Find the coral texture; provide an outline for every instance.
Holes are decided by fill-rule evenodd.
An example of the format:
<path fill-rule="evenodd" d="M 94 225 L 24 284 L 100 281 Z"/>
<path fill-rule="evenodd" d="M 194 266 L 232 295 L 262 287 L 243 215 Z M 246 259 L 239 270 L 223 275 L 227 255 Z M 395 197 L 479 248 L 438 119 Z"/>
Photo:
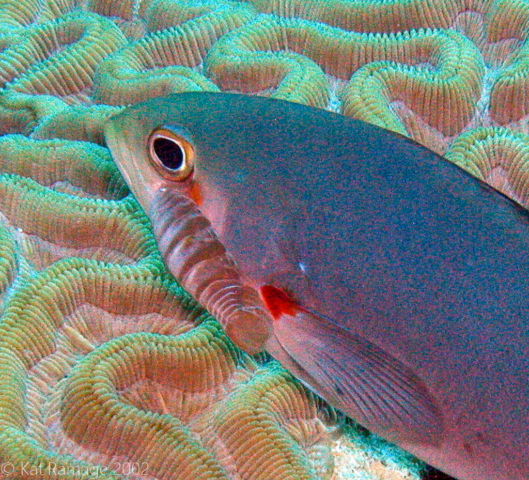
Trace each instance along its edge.
<path fill-rule="evenodd" d="M 124 106 L 157 96 L 188 90 L 223 90 L 270 96 L 324 108 L 375 123 L 416 139 L 527 206 L 529 202 L 529 136 L 528 51 L 529 8 L 524 0 L 245 0 L 159 0 L 137 1 L 6 0 L 0 9 L 0 254 L 0 478 L 312 479 L 420 479 L 421 464 L 360 428 L 351 425 L 264 354 L 251 357 L 233 347 L 218 325 L 165 271 L 147 221 L 113 164 L 101 132 L 105 120 Z"/>

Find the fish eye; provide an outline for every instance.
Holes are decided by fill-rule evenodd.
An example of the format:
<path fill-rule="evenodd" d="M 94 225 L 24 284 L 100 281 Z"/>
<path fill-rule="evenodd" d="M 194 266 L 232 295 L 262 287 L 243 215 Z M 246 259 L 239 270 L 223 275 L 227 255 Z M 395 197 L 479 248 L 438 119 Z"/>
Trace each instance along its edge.
<path fill-rule="evenodd" d="M 150 158 L 157 170 L 168 180 L 183 181 L 190 175 L 193 170 L 193 160 L 194 152 L 192 146 L 187 140 L 164 127 L 154 129 L 148 139 L 149 152 Z"/>

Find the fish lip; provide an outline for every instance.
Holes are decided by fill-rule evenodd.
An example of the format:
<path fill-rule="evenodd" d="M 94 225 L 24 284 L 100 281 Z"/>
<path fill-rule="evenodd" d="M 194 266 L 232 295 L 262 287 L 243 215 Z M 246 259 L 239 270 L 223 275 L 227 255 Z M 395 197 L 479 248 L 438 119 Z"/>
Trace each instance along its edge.
<path fill-rule="evenodd" d="M 115 115 L 108 119 L 104 126 L 104 135 L 106 146 L 111 152 L 114 163 L 126 181 L 127 185 L 131 188 L 132 180 L 130 175 L 119 160 L 119 158 L 126 158 L 128 157 L 126 149 L 123 148 L 123 143 L 116 141 L 117 133 L 117 126 L 115 122 L 117 116 Z"/>
<path fill-rule="evenodd" d="M 132 149 L 127 146 L 130 141 L 127 131 L 119 113 L 106 121 L 104 128 L 105 141 L 108 149 L 110 149 L 114 163 L 125 180 L 130 190 L 139 204 L 147 215 L 154 200 L 155 192 L 167 185 L 166 181 L 158 178 L 152 174 L 150 167 L 142 169 L 141 166 L 145 160 L 146 151 Z"/>
<path fill-rule="evenodd" d="M 250 355 L 257 354 L 266 349 L 266 344 L 273 333 L 272 324 L 271 320 L 263 315 L 263 309 L 258 307 L 240 307 L 232 317 L 228 319 L 225 327 L 225 331 L 227 335 L 233 343 Z"/>
<path fill-rule="evenodd" d="M 160 252 L 167 268 L 188 293 L 218 319 L 228 336 L 238 347 L 251 354 L 262 351 L 266 341 L 272 333 L 272 320 L 262 302 L 257 291 L 248 284 L 241 275 L 237 263 L 221 242 L 209 221 L 194 202 L 178 190 L 167 188 L 159 188 L 155 193 L 149 215 Z"/>

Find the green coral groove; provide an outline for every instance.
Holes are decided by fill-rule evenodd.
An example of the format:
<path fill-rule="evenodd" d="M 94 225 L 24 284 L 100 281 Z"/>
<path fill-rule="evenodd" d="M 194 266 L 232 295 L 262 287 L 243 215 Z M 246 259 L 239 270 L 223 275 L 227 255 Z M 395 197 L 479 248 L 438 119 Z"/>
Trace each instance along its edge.
<path fill-rule="evenodd" d="M 476 177 L 487 182 L 509 196 L 515 199 L 524 206 L 529 207 L 529 135 L 502 128 L 480 128 L 469 131 L 457 138 L 446 155 L 449 160 L 463 168 Z"/>
<path fill-rule="evenodd" d="M 47 242 L 51 242 L 66 248 L 77 248 L 79 255 L 102 259 L 106 259 L 105 250 L 118 252 L 120 260 L 127 263 L 136 261 L 155 251 L 155 246 L 144 218 L 136 214 L 136 202 L 129 197 L 122 201 L 117 201 L 74 197 L 45 188 L 30 179 L 3 173 L 0 177 L 0 209 L 10 222 L 23 230 L 26 235 L 36 236 Z M 99 235 L 93 235 L 94 229 Z"/>
<path fill-rule="evenodd" d="M 446 30 L 427 30 L 380 37 L 371 37 L 372 48 L 384 53 L 384 60 L 390 60 L 394 55 L 399 64 L 387 61 L 377 62 L 372 60 L 355 74 L 345 89 L 343 97 L 344 104 L 343 113 L 386 128 L 406 134 L 403 124 L 390 105 L 390 101 L 402 101 L 427 123 L 444 134 L 450 136 L 461 132 L 471 119 L 480 96 L 484 70 L 483 60 L 477 48 L 465 36 Z M 408 62 L 414 65 L 427 64 L 428 67 L 401 65 Z"/>
<path fill-rule="evenodd" d="M 343 93 L 343 113 L 406 134 L 404 126 L 391 108 L 390 101 L 403 101 L 429 124 L 446 135 L 452 135 L 462 130 L 472 116 L 480 94 L 484 67 L 483 59 L 475 46 L 462 35 L 444 30 L 422 31 L 400 34 L 377 35 L 348 32 L 318 23 L 261 15 L 256 20 L 225 36 L 214 45 L 206 59 L 207 72 L 222 89 L 237 89 L 246 92 L 275 88 L 274 97 L 322 107 L 328 103 L 328 89 L 326 79 L 320 67 L 328 74 L 350 81 Z M 432 105 L 443 105 L 442 111 L 433 111 Z M 430 67 L 406 66 L 401 63 L 415 65 L 430 64 Z"/>
<path fill-rule="evenodd" d="M 224 18 L 226 27 L 230 25 L 234 25 L 234 21 L 241 25 L 258 13 L 249 5 L 237 1 L 225 0 L 202 0 L 199 2 L 192 0 L 153 0 L 145 10 L 144 18 L 146 22 L 147 30 L 151 32 L 160 31 L 169 28 L 179 26 L 204 16 L 212 20 L 214 11 L 218 17 Z M 198 50 L 190 54 L 194 57 L 199 54 L 203 57 L 207 48 L 207 43 L 214 43 L 213 38 L 209 37 L 207 30 L 202 30 L 205 35 L 198 34 L 203 28 L 199 22 L 194 38 L 197 43 L 193 48 Z M 216 33 L 215 38 L 221 37 Z M 238 21 L 234 18 L 238 16 Z"/>
<path fill-rule="evenodd" d="M 36 20 L 40 11 L 39 0 L 23 0 L 19 2 L 3 2 L 0 11 L 0 32 L 8 34 L 29 25 Z"/>
<path fill-rule="evenodd" d="M 21 135 L 7 135 L 0 138 L 0 172 L 31 178 L 41 185 L 71 194 L 88 195 L 111 199 L 120 199 L 128 195 L 128 189 L 111 158 L 107 149 L 87 142 L 66 141 L 55 139 L 45 141 L 33 140 Z"/>
<path fill-rule="evenodd" d="M 285 478 L 313 478 L 310 466 L 293 440 L 292 435 L 309 438 L 307 433 L 285 433 L 280 426 L 300 419 L 309 423 L 317 422 L 317 411 L 313 399 L 282 370 L 268 369 L 256 373 L 256 380 L 243 387 L 229 387 L 228 382 L 246 369 L 246 376 L 252 375 L 252 361 L 240 354 L 224 335 L 217 323 L 207 319 L 202 310 L 168 279 L 159 261 L 152 259 L 137 267 L 105 266 L 91 260 L 69 259 L 57 262 L 36 276 L 15 294 L 5 312 L 0 330 L 0 365 L 0 428 L 6 441 L 11 434 L 10 448 L 0 445 L 1 458 L 19 467 L 27 460 L 18 449 L 33 451 L 30 463 L 48 465 L 53 462 L 70 468 L 77 463 L 65 455 L 54 453 L 48 436 L 44 436 L 37 442 L 24 432 L 34 413 L 21 407 L 28 388 L 24 379 L 40 368 L 42 385 L 57 383 L 61 395 L 60 412 L 63 435 L 83 448 L 111 458 L 124 455 L 130 460 L 145 464 L 148 471 L 157 477 L 164 477 L 164 472 L 174 478 L 229 478 L 217 459 L 211 443 L 223 444 L 233 456 L 246 463 L 249 456 L 259 456 L 271 464 L 270 469 L 285 473 Z M 177 325 L 164 334 L 134 332 L 133 324 L 118 338 L 109 340 L 97 338 L 100 327 L 87 324 L 85 332 L 69 319 L 85 304 L 123 315 L 139 315 L 156 312 Z M 118 397 L 131 386 L 146 380 L 182 391 L 176 415 L 144 411 Z M 203 394 L 215 400 L 226 388 L 234 390 L 226 404 L 226 413 L 207 412 L 203 425 L 211 425 L 211 416 L 216 419 L 217 441 L 204 426 L 194 432 L 178 418 L 196 417 L 192 403 L 186 405 L 186 396 Z M 241 435 L 242 424 L 247 429 L 260 429 L 268 440 L 264 443 L 251 435 Z M 237 408 L 242 403 L 251 408 L 248 412 L 265 409 L 248 423 L 241 420 L 248 410 Z M 237 465 L 242 479 L 253 479 L 255 467 Z M 71 362 L 80 352 L 88 355 L 72 369 Z M 182 324 L 188 324 L 187 332 L 174 337 L 165 334 L 182 331 Z M 270 459 L 270 441 L 275 454 Z"/>
<path fill-rule="evenodd" d="M 111 2 L 104 0 L 87 0 L 87 9 L 90 11 L 106 17 L 118 17 L 123 20 L 133 20 L 139 3 L 137 0 L 127 0 L 116 2 Z"/>
<path fill-rule="evenodd" d="M 139 314 L 148 311 L 167 311 L 173 301 L 177 306 L 172 317 L 188 323 L 199 319 L 201 312 L 192 307 L 180 292 L 153 278 L 153 273 L 161 272 L 161 264 L 154 262 L 147 266 L 133 269 L 114 266 L 105 267 L 93 261 L 73 259 L 58 262 L 35 278 L 16 293 L 5 312 L 0 329 L 1 335 L 0 348 L 1 384 L 0 403 L 0 458 L 20 468 L 26 461 L 36 465 L 62 464 L 70 468 L 80 463 L 68 456 L 56 454 L 49 450 L 50 445 L 40 445 L 24 431 L 27 423 L 28 412 L 19 407 L 24 404 L 25 382 L 29 370 L 55 351 L 58 339 L 59 329 L 65 319 L 84 303 L 97 305 L 110 311 Z M 52 365 L 51 376 L 62 368 L 60 364 Z"/>
<path fill-rule="evenodd" d="M 106 121 L 110 116 L 120 111 L 121 107 L 110 106 L 106 105 L 92 105 L 88 106 L 83 105 L 60 109 L 40 119 L 38 123 L 32 130 L 31 136 L 36 139 L 67 139 L 93 143 L 103 146 L 104 142 L 103 128 Z"/>
<path fill-rule="evenodd" d="M 15 278 L 18 262 L 16 245 L 14 240 L 8 229 L 0 222 L 0 313 L 1 311 L 1 300 L 2 296 Z"/>
<path fill-rule="evenodd" d="M 529 114 L 529 82 L 528 78 L 529 72 L 529 38 L 528 34 L 529 16 L 529 4 L 512 0 L 508 2 L 501 2 L 492 18 L 505 27 L 501 30 L 497 29 L 492 32 L 496 41 L 507 38 L 516 38 L 524 42 L 522 46 L 507 67 L 500 72 L 492 87 L 490 115 L 493 120 L 502 126 L 512 122 L 518 121 Z"/>
<path fill-rule="evenodd" d="M 316 436 L 324 430 L 322 423 L 318 433 L 316 409 L 312 396 L 306 394 L 282 368 L 274 367 L 266 370 L 258 371 L 251 381 L 239 388 L 235 393 L 222 407 L 217 418 L 213 420 L 211 429 L 217 432 L 221 440 L 234 460 L 236 469 L 243 479 L 263 480 L 271 478 L 317 479 L 316 475 L 299 445 L 286 431 L 286 427 L 292 419 L 306 429 L 305 438 Z M 264 459 L 264 463 L 254 461 L 255 457 Z"/>
<path fill-rule="evenodd" d="M 329 90 L 327 81 L 321 68 L 308 58 L 310 51 L 304 49 L 310 46 L 304 28 L 319 28 L 319 25 L 301 21 L 292 21 L 269 15 L 258 17 L 243 27 L 223 37 L 213 46 L 205 60 L 207 74 L 224 90 L 238 90 L 246 93 L 274 89 L 271 96 L 278 98 L 320 107 L 326 106 L 329 99 Z M 295 53 L 297 49 L 303 49 L 306 57 Z"/>
<path fill-rule="evenodd" d="M 152 98 L 185 91 L 216 91 L 217 87 L 208 79 L 192 69 L 200 64 L 209 48 L 224 34 L 242 25 L 255 15 L 248 7 L 208 3 L 208 9 L 203 14 L 180 25 L 152 33 L 107 59 L 98 69 L 95 81 L 95 100 L 101 103 L 116 105 L 125 105 Z"/>
<path fill-rule="evenodd" d="M 61 100 L 52 96 L 42 95 L 36 96 L 14 92 L 9 92 L 5 90 L 0 90 L 0 133 L 20 133 L 29 134 L 38 122 L 49 115 L 56 114 L 66 108 L 66 104 Z"/>
<path fill-rule="evenodd" d="M 169 474 L 175 478 L 222 479 L 228 478 L 217 460 L 183 424 L 177 417 L 144 411 L 119 401 L 117 390 L 123 390 L 131 384 L 147 379 L 165 383 L 176 384 L 177 388 L 190 392 L 208 390 L 222 385 L 235 370 L 237 355 L 234 349 L 222 334 L 218 325 L 210 322 L 198 327 L 193 331 L 175 338 L 147 333 L 130 334 L 108 342 L 86 357 L 72 372 L 65 390 L 61 412 L 63 426 L 68 436 L 80 444 L 113 456 L 124 455 L 134 461 L 146 464 L 145 472 L 157 477 L 162 477 Z"/>
<path fill-rule="evenodd" d="M 249 0 L 260 12 L 276 14 L 287 17 L 295 17 L 325 23 L 348 31 L 390 33 L 415 29 L 434 28 L 448 28 L 453 24 L 458 14 L 473 8 L 480 11 L 490 0 L 478 0 L 469 2 L 464 0 Z"/>
<path fill-rule="evenodd" d="M 67 103 L 75 103 L 83 100 L 92 86 L 94 72 L 101 60 L 124 44 L 125 38 L 119 29 L 110 21 L 92 14 L 74 13 L 42 24 L 29 27 L 18 42 L 11 42 L 9 47 L 0 52 L 0 102 L 0 118 L 3 132 L 23 132 L 34 127 L 35 122 L 44 117 L 64 109 Z"/>
<path fill-rule="evenodd" d="M 36 26 L 26 32 L 23 40 L 0 53 L 0 78 L 2 85 L 13 91 L 29 94 L 44 94 L 64 97 L 81 92 L 91 85 L 94 71 L 104 57 L 124 44 L 124 38 L 119 29 L 110 21 L 94 15 L 86 14 L 71 14 L 53 21 Z"/>
<path fill-rule="evenodd" d="M 496 42 L 514 37 L 520 40 L 525 40 L 529 26 L 529 4 L 523 0 L 497 0 L 491 4 L 490 8 L 487 12 L 488 38 L 491 42 Z"/>

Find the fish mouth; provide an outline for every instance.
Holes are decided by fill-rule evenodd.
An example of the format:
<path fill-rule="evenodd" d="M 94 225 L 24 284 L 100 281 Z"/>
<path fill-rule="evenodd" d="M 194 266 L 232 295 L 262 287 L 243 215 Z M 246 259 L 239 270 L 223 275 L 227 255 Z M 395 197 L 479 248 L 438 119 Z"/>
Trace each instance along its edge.
<path fill-rule="evenodd" d="M 187 291 L 219 321 L 230 339 L 239 347 L 248 353 L 254 354 L 263 350 L 266 342 L 272 333 L 272 320 L 255 289 L 243 283 L 236 263 L 217 236 L 209 221 L 202 213 L 194 202 L 181 193 L 169 188 L 161 188 L 156 191 L 149 214 L 160 252 L 167 267 L 171 273 Z"/>
<path fill-rule="evenodd" d="M 119 113 L 107 120 L 104 129 L 104 133 L 106 145 L 110 149 L 112 156 L 114 162 L 133 194 L 135 198 L 147 214 L 153 201 L 153 196 L 152 192 L 159 188 L 164 184 L 159 179 L 158 175 L 154 175 L 147 154 L 129 138 L 128 130 Z"/>

